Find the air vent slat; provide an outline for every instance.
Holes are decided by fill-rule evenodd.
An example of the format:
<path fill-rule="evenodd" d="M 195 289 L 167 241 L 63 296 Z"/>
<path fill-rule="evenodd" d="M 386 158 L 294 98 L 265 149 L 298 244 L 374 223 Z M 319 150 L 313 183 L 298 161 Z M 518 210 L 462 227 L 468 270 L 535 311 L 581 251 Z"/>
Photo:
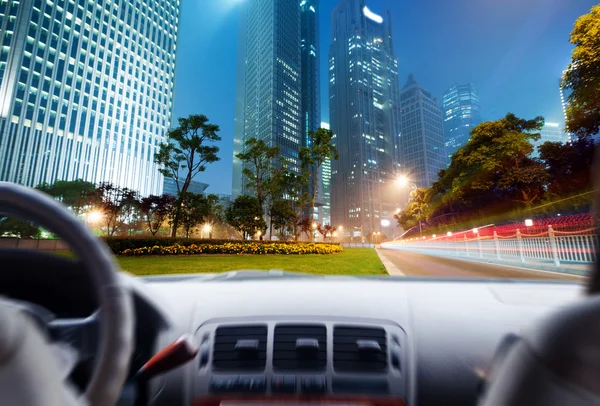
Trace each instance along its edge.
<path fill-rule="evenodd" d="M 217 328 L 215 335 L 215 340 L 213 348 L 213 368 L 223 370 L 261 370 L 265 368 L 266 360 L 267 326 L 257 325 L 243 326 L 221 327 Z M 258 342 L 256 349 L 244 350 L 236 349 L 236 344 L 241 340 L 257 340 Z"/>
<path fill-rule="evenodd" d="M 278 325 L 275 327 L 273 347 L 273 364 L 274 368 L 282 370 L 321 370 L 325 368 L 327 361 L 326 339 L 327 333 L 325 325 Z M 318 340 L 318 348 L 297 348 L 298 339 Z"/>
<path fill-rule="evenodd" d="M 386 331 L 382 328 L 352 327 L 334 327 L 333 360 L 334 370 L 346 372 L 385 372 L 388 366 L 387 343 Z M 367 340 L 376 341 L 381 349 L 381 351 L 360 351 L 358 343 L 359 340 Z"/>

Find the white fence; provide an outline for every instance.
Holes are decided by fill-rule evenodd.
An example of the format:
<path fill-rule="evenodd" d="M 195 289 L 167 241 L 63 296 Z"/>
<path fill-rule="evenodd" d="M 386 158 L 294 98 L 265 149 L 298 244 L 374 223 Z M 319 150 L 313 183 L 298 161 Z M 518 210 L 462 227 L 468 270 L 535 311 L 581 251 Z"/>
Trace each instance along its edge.
<path fill-rule="evenodd" d="M 562 232 L 554 231 L 550 225 L 547 232 L 536 234 L 523 234 L 518 230 L 512 236 L 498 236 L 495 231 L 493 236 L 481 236 L 475 233 L 468 232 L 454 235 L 450 234 L 438 237 L 389 242 L 382 244 L 382 248 L 405 250 L 426 253 L 434 255 L 453 256 L 486 261 L 532 263 L 548 263 L 555 267 L 561 267 L 561 264 L 590 264 L 596 261 L 598 238 L 593 229 L 571 232 Z M 474 237 L 468 237 L 469 233 L 474 234 Z"/>

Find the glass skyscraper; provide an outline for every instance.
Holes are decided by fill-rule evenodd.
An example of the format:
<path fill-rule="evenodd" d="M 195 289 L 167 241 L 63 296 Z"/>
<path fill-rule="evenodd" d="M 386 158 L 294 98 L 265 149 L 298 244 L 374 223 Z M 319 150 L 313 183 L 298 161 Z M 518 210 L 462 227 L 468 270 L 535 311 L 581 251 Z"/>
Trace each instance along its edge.
<path fill-rule="evenodd" d="M 109 181 L 118 186 L 134 189 L 143 195 L 160 193 L 164 183 L 153 157 L 171 124 L 175 73 L 175 59 L 180 7 L 180 0 L 128 0 L 106 1 L 82 0 L 0 0 L 0 139 L 0 179 L 32 186 L 45 182 L 80 179 L 93 182 Z"/>
<path fill-rule="evenodd" d="M 245 141 L 250 138 L 263 139 L 268 146 L 280 146 L 282 156 L 288 159 L 293 169 L 299 170 L 300 164 L 298 155 L 303 141 L 301 56 L 301 23 L 300 2 L 296 0 L 247 0 L 241 7 L 241 18 L 239 39 L 236 106 L 234 136 L 233 184 L 233 197 L 246 193 L 246 181 L 242 173 L 243 165 L 234 155 L 242 151 Z"/>
<path fill-rule="evenodd" d="M 403 157 L 403 164 L 408 176 L 419 188 L 430 187 L 438 178 L 439 171 L 446 167 L 446 159 L 442 113 L 438 101 L 426 90 L 416 82 L 412 73 L 401 92 L 401 134 Z"/>
<path fill-rule="evenodd" d="M 392 182 L 399 170 L 399 96 L 397 60 L 394 56 L 390 13 L 386 12 L 383 16 L 374 13 L 366 6 L 364 0 L 342 0 L 332 12 L 332 41 L 329 53 L 329 107 L 331 128 L 336 135 L 335 142 L 340 158 L 332 163 L 331 198 L 331 217 L 334 226 L 344 226 L 347 231 L 358 231 L 364 236 L 381 229 L 382 216 L 392 213 L 397 207 L 391 192 Z"/>
<path fill-rule="evenodd" d="M 447 163 L 449 164 L 452 155 L 460 148 L 467 143 L 470 138 L 470 130 L 482 122 L 481 116 L 480 99 L 478 93 L 473 84 L 469 83 L 464 85 L 453 84 L 444 94 L 443 99 L 444 131 L 445 135 L 445 149 L 447 157 Z"/>

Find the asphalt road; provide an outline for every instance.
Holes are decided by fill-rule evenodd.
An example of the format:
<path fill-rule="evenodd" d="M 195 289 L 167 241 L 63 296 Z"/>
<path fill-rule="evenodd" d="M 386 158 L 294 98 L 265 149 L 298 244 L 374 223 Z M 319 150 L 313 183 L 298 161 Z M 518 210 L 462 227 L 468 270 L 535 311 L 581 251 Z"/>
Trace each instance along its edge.
<path fill-rule="evenodd" d="M 379 249 L 378 252 L 389 273 L 393 275 L 398 271 L 406 276 L 425 276 L 443 278 L 453 278 L 457 277 L 468 278 L 510 278 L 533 279 L 544 279 L 578 281 L 584 281 L 582 277 L 543 271 L 538 271 L 516 267 L 485 263 L 478 263 L 465 260 L 437 257 L 404 251 Z"/>

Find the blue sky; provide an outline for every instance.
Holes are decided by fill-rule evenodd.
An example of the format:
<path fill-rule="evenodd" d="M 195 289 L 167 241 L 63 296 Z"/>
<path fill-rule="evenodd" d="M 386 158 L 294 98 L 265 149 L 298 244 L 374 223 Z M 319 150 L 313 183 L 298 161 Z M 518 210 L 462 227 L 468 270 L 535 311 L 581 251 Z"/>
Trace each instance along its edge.
<path fill-rule="evenodd" d="M 560 121 L 562 117 L 558 88 L 560 74 L 570 60 L 572 46 L 568 41 L 570 32 L 577 17 L 588 12 L 598 0 L 365 0 L 374 13 L 389 7 L 392 13 L 395 51 L 398 59 L 401 87 L 411 71 L 419 82 L 440 99 L 444 91 L 454 83 L 473 82 L 480 92 L 484 119 L 494 119 L 511 112 L 526 118 L 542 115 L 549 121 Z M 220 160 L 194 179 L 211 185 L 207 192 L 229 194 L 231 190 L 234 106 L 237 56 L 238 20 L 237 6 L 244 0 L 183 0 L 177 60 L 175 99 L 175 118 L 195 114 L 204 114 L 221 128 Z M 324 120 L 328 118 L 327 92 L 327 53 L 330 41 L 330 13 L 339 0 L 321 0 L 321 21 L 322 115 Z"/>

